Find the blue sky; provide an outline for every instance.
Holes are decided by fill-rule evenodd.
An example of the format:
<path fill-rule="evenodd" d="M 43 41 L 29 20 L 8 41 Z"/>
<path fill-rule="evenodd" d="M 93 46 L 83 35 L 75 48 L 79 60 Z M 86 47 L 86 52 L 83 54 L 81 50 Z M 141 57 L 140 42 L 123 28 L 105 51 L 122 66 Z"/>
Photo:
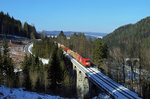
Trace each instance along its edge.
<path fill-rule="evenodd" d="M 2 11 L 6 14 L 8 12 L 10 16 L 12 16 L 16 19 L 20 19 L 22 23 L 26 21 L 30 24 L 34 25 L 38 31 L 45 30 L 58 30 L 71 31 L 92 32 L 98 32 L 109 33 L 111 32 L 120 26 L 123 25 L 131 23 L 135 23 L 145 17 L 150 16 L 150 0 L 0 0 L 0 11 Z"/>

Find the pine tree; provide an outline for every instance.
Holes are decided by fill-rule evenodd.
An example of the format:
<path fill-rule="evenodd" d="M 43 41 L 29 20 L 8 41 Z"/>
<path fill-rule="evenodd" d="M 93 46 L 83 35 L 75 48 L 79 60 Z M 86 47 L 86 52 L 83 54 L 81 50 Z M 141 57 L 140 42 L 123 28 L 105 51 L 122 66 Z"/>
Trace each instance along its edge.
<path fill-rule="evenodd" d="M 50 82 L 50 88 L 55 89 L 58 87 L 59 87 L 60 84 L 62 80 L 61 76 L 63 76 L 61 74 L 62 70 L 61 72 L 60 62 L 57 56 L 57 48 L 53 53 L 49 63 L 48 74 L 48 78 Z"/>
<path fill-rule="evenodd" d="M 3 40 L 3 56 L 5 57 L 9 57 L 9 52 L 8 54 L 9 51 L 8 44 L 6 40 L 6 36 Z"/>
<path fill-rule="evenodd" d="M 26 37 L 30 37 L 28 27 L 28 23 L 26 21 L 24 24 L 24 30 L 26 33 Z"/>
<path fill-rule="evenodd" d="M 66 35 L 64 35 L 63 31 L 61 31 L 57 38 L 58 42 L 62 44 L 66 45 Z"/>
<path fill-rule="evenodd" d="M 50 85 L 49 86 L 53 89 L 55 89 L 57 85 L 57 81 L 55 77 L 56 73 L 56 71 L 57 71 L 55 67 L 59 66 L 58 65 L 58 63 L 56 61 L 56 51 L 54 51 L 51 58 L 49 62 L 48 74 L 48 78 L 50 82 Z"/>
<path fill-rule="evenodd" d="M 64 76 L 66 69 L 63 55 L 63 51 L 60 49 L 57 50 L 57 56 L 59 61 L 60 69 L 60 73 L 59 71 L 60 75 L 59 79 L 62 81 L 64 80 Z"/>
<path fill-rule="evenodd" d="M 29 57 L 26 55 L 25 55 L 23 63 L 23 67 L 24 79 L 24 85 L 27 90 L 31 90 L 31 82 L 29 74 L 30 66 L 31 65 L 30 61 L 30 57 Z"/>
<path fill-rule="evenodd" d="M 2 65 L 2 61 L 1 50 L 0 51 L 0 83 L 1 85 L 3 75 L 2 70 L 3 72 Z"/>
<path fill-rule="evenodd" d="M 93 54 L 93 63 L 98 66 L 100 67 L 102 64 L 104 58 L 107 58 L 107 49 L 108 49 L 106 44 L 102 43 L 99 39 L 95 39 L 94 42 L 92 56 Z"/>
<path fill-rule="evenodd" d="M 35 65 L 33 66 L 37 68 L 36 69 L 38 72 L 40 69 L 40 62 L 38 56 L 35 56 L 34 61 Z"/>
<path fill-rule="evenodd" d="M 23 67 L 23 71 L 26 75 L 28 73 L 30 68 L 29 67 L 30 64 L 28 58 L 27 54 L 25 54 L 24 60 L 22 65 Z"/>
<path fill-rule="evenodd" d="M 2 65 L 3 71 L 1 71 L 5 74 L 7 81 L 7 85 L 8 87 L 12 87 L 13 85 L 14 72 L 14 68 L 13 65 L 12 60 L 9 55 L 9 50 L 8 45 L 6 41 L 6 39 L 4 39 L 3 44 L 3 67 Z"/>

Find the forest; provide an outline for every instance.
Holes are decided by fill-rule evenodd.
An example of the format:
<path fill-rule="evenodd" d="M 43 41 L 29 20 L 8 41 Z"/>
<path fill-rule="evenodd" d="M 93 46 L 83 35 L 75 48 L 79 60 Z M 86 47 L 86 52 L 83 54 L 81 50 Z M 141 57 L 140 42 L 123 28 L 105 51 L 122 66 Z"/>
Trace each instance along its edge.
<path fill-rule="evenodd" d="M 114 70 L 117 72 L 113 73 L 115 76 L 116 77 L 111 77 L 113 78 L 117 79 L 115 80 L 125 85 L 130 85 L 131 89 L 135 91 L 136 90 L 132 88 L 138 88 L 136 89 L 138 93 L 138 94 L 142 96 L 143 98 L 147 98 L 148 99 L 150 96 L 150 74 L 149 76 L 150 70 L 150 45 L 149 47 L 150 41 L 150 17 L 147 17 L 134 24 L 130 24 L 122 26 L 117 29 L 111 33 L 105 36 L 103 39 L 104 42 L 107 43 L 109 51 L 108 60 L 109 64 L 107 64 L 109 73 L 111 73 L 108 75 L 112 75 L 111 71 Z M 135 63 L 129 63 L 128 65 L 130 66 L 131 70 L 131 77 L 129 81 L 127 80 L 126 79 L 127 73 L 125 76 L 125 64 L 126 66 L 125 61 L 126 58 L 130 58 L 130 59 L 134 58 L 138 58 L 140 60 Z M 136 78 L 134 70 L 135 68 L 139 70 L 138 78 Z"/>
<path fill-rule="evenodd" d="M 36 32 L 36 28 L 34 26 L 30 25 L 29 25 L 26 21 L 23 25 L 20 20 L 17 20 L 12 17 L 9 16 L 11 15 L 7 14 L 9 13 L 5 14 L 2 12 L 0 12 L 0 34 L 11 35 L 15 35 L 24 37 L 33 39 L 38 38 L 39 38 L 39 34 Z"/>

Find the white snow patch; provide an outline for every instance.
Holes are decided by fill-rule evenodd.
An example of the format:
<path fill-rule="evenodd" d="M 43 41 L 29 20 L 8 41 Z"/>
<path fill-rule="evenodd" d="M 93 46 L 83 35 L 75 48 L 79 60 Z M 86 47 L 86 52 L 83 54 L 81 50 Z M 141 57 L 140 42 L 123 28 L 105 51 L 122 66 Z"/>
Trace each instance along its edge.
<path fill-rule="evenodd" d="M 99 95 L 92 98 L 93 99 L 113 99 L 105 93 L 100 93 Z"/>
<path fill-rule="evenodd" d="M 64 98 L 59 96 L 54 96 L 46 94 L 39 94 L 35 92 L 32 92 L 24 91 L 23 88 L 10 88 L 0 85 L 0 99 L 6 98 L 7 99 L 66 99 L 68 98 Z"/>
<path fill-rule="evenodd" d="M 85 34 L 85 35 L 92 36 L 96 38 L 104 38 L 101 36 L 88 34 Z"/>
<path fill-rule="evenodd" d="M 48 64 L 49 60 L 49 59 L 38 58 L 42 61 L 43 64 Z"/>

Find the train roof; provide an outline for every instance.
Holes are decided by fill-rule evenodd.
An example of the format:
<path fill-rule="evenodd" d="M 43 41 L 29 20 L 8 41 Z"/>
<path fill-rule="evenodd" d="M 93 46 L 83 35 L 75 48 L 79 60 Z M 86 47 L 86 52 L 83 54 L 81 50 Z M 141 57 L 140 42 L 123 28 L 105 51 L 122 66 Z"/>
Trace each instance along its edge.
<path fill-rule="evenodd" d="M 85 59 L 87 59 L 89 58 L 86 58 L 82 56 L 79 56 Z M 89 60 L 90 60 L 91 59 L 89 59 Z"/>

